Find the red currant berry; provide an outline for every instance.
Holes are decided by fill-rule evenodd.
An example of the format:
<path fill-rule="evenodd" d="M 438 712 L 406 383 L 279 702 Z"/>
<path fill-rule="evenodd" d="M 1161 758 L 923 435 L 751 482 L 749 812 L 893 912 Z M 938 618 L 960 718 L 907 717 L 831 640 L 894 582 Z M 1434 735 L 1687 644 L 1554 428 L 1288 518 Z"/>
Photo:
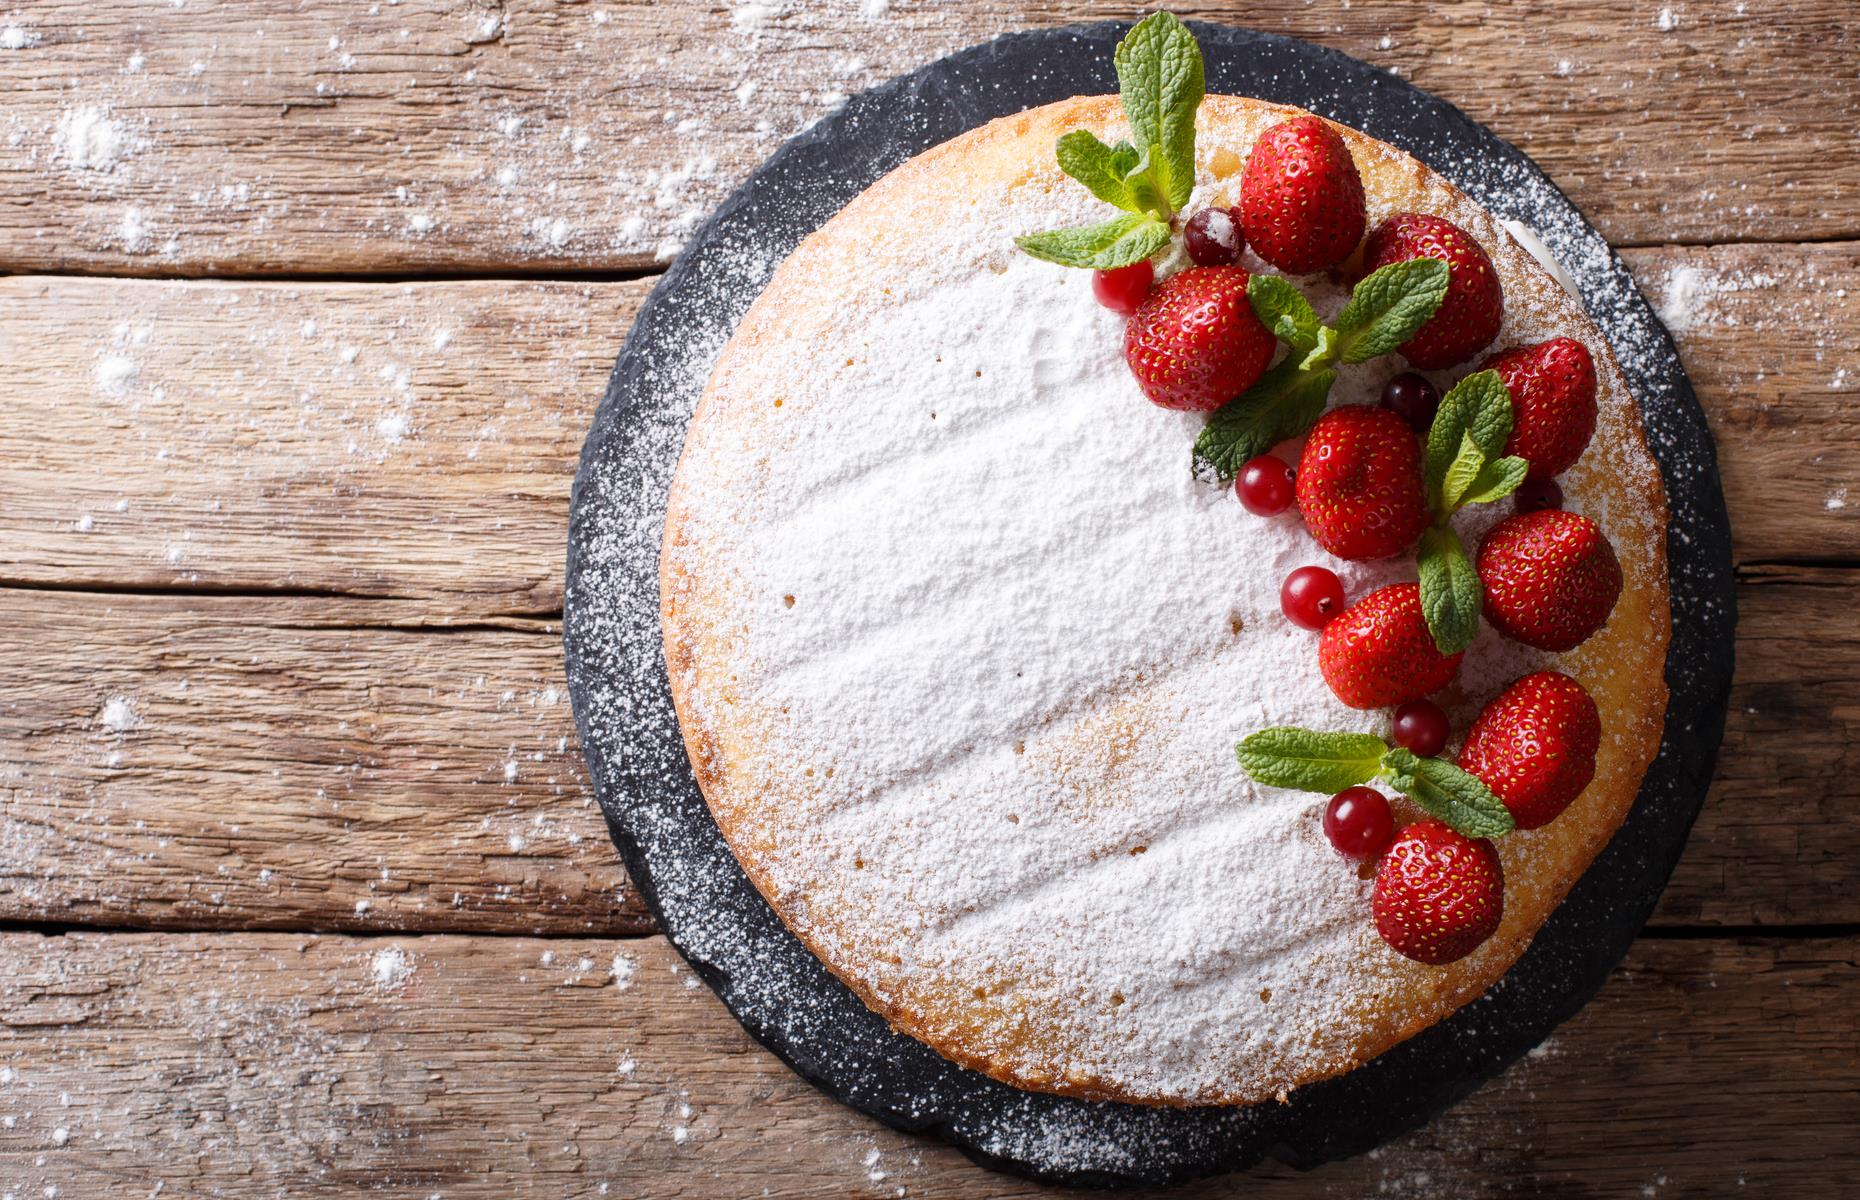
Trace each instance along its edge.
<path fill-rule="evenodd" d="M 1347 857 L 1359 859 L 1380 856 L 1392 842 L 1395 833 L 1393 816 L 1387 799 L 1377 790 L 1364 786 L 1354 786 L 1335 794 L 1328 803 L 1323 818 L 1323 827 L 1328 840 L 1337 851 Z"/>
<path fill-rule="evenodd" d="M 1421 757 L 1437 756 L 1445 746 L 1450 730 L 1448 715 L 1436 704 L 1426 699 L 1405 702 L 1395 710 L 1392 725 L 1392 735 L 1395 742 Z"/>
<path fill-rule="evenodd" d="M 1153 266 L 1147 259 L 1124 267 L 1108 270 L 1094 270 L 1092 278 L 1093 294 L 1101 305 L 1125 316 L 1132 315 L 1150 291 L 1153 280 Z"/>
<path fill-rule="evenodd" d="M 1191 260 L 1198 266 L 1220 266 L 1236 264 L 1246 246 L 1237 209 L 1206 208 L 1198 212 L 1187 221 L 1184 230 L 1184 245 Z"/>
<path fill-rule="evenodd" d="M 1562 490 L 1553 478 L 1527 478 L 1514 492 L 1514 505 L 1518 514 L 1549 509 L 1561 509 L 1563 501 Z"/>
<path fill-rule="evenodd" d="M 1284 460 L 1266 453 L 1247 461 L 1236 479 L 1236 492 L 1243 506 L 1251 513 L 1261 516 L 1276 516 L 1292 505 L 1295 493 L 1293 469 Z"/>
<path fill-rule="evenodd" d="M 1440 402 L 1440 396 L 1434 385 L 1421 375 L 1413 372 L 1405 372 L 1390 379 L 1384 386 L 1380 400 L 1381 406 L 1395 413 L 1419 434 L 1425 435 L 1430 428 Z"/>
<path fill-rule="evenodd" d="M 1318 631 L 1345 609 L 1345 593 L 1338 576 L 1327 568 L 1316 566 L 1300 567 L 1288 575 L 1281 588 L 1281 606 L 1285 616 L 1295 624 L 1307 630 Z"/>

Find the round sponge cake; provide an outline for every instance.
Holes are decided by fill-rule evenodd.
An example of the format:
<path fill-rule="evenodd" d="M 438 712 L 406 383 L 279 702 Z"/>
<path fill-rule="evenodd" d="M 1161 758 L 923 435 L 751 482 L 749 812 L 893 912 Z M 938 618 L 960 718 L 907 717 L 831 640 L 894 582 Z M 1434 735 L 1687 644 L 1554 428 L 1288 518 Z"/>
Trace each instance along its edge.
<path fill-rule="evenodd" d="M 1443 702 L 1459 731 L 1509 680 L 1547 665 L 1578 678 L 1599 704 L 1604 730 L 1594 783 L 1550 826 L 1501 838 L 1507 908 L 1498 932 L 1468 958 L 1441 968 L 1406 961 L 1377 939 L 1370 913 L 1371 877 L 1332 851 L 1319 828 L 1323 797 L 1256 785 L 1236 763 L 1234 742 L 1266 725 L 1386 733 L 1386 715 L 1344 708 L 1319 677 L 1315 638 L 1281 617 L 1277 589 L 1289 570 L 1314 562 L 1338 571 L 1351 595 L 1414 576 L 1413 560 L 1347 564 L 1322 552 L 1293 513 L 1259 519 L 1189 470 L 1200 417 L 1148 405 L 1123 361 L 1121 320 L 1095 303 L 1085 275 L 1020 254 L 1015 236 L 1103 218 L 1105 209 L 1055 167 L 1053 140 L 1074 127 L 1125 136 L 1116 97 L 1077 98 L 994 122 L 904 163 L 812 235 L 784 262 L 723 351 L 690 428 L 669 501 L 661 559 L 662 625 L 673 693 L 696 776 L 732 851 L 786 924 L 874 1010 L 950 1058 L 1016 1086 L 1091 1098 L 1171 1105 L 1254 1104 L 1360 1064 L 1477 996 L 1501 977 L 1626 815 L 1660 740 L 1668 632 L 1662 488 L 1620 369 L 1578 302 L 1492 216 L 1410 156 L 1346 128 L 1374 222 L 1397 210 L 1439 214 L 1471 232 L 1490 254 L 1506 293 L 1506 322 L 1492 350 L 1567 335 L 1587 344 L 1599 370 L 1599 428 L 1585 456 L 1562 478 L 1567 506 L 1598 521 L 1619 554 L 1626 586 L 1606 628 L 1572 653 L 1545 655 L 1482 631 Z M 1241 165 L 1259 132 L 1297 111 L 1240 97 L 1208 96 L 1199 113 L 1197 207 L 1235 202 Z M 1394 356 L 1343 369 L 1332 404 L 1371 402 L 1402 363 Z M 1510 505 L 1466 509 L 1454 521 L 1469 548 Z M 1320 277 L 1299 281 L 1326 316 L 1342 306 L 1343 288 Z"/>

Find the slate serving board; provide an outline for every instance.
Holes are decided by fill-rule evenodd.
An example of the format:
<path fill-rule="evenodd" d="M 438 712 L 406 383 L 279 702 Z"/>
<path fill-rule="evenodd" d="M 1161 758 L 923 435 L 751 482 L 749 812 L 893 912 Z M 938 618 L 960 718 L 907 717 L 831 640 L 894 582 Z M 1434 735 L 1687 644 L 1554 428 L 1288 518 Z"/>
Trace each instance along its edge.
<path fill-rule="evenodd" d="M 1051 1182 L 1111 1187 L 1167 1183 L 1249 1166 L 1268 1154 L 1301 1168 L 1366 1150 L 1425 1122 L 1533 1047 L 1596 992 L 1655 906 L 1706 792 L 1723 727 L 1732 670 L 1735 615 L 1729 528 L 1707 423 L 1664 330 L 1600 235 L 1525 155 L 1446 103 L 1373 66 L 1326 48 L 1251 30 L 1191 22 L 1204 50 L 1208 91 L 1256 96 L 1312 109 L 1410 151 L 1496 213 L 1531 226 L 1575 275 L 1587 306 L 1613 344 L 1639 403 L 1667 485 L 1674 634 L 1666 670 L 1671 693 L 1663 744 L 1627 822 L 1507 976 L 1476 1003 L 1352 1073 L 1254 1109 L 1158 1109 L 1023 1093 L 952 1064 L 922 1044 L 891 1031 L 792 937 L 739 868 L 713 823 L 689 769 L 660 652 L 656 566 L 665 497 L 686 424 L 716 352 L 783 256 L 867 185 L 912 155 L 998 116 L 1075 95 L 1116 91 L 1110 54 L 1129 26 L 1105 23 L 1001 36 L 861 94 L 782 147 L 699 228 L 638 314 L 584 446 L 572 503 L 565 606 L 566 664 L 572 702 L 589 771 L 617 848 L 667 936 L 754 1037 L 822 1090 L 892 1126 L 938 1135 L 988 1166 Z"/>

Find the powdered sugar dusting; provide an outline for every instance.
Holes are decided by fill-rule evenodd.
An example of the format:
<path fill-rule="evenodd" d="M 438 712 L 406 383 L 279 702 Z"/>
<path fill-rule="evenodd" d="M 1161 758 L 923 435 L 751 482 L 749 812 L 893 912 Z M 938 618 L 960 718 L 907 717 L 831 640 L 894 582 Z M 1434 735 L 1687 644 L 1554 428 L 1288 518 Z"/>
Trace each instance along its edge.
<path fill-rule="evenodd" d="M 130 391 L 140 373 L 140 365 L 133 357 L 118 353 L 111 353 L 99 356 L 93 367 L 93 378 L 100 391 L 111 396 L 121 396 Z"/>
<path fill-rule="evenodd" d="M 56 143 L 64 162 L 73 169 L 103 172 L 114 170 L 121 156 L 129 149 L 129 137 L 105 109 L 95 106 L 86 106 L 68 110 L 60 116 L 56 136 Z"/>
<path fill-rule="evenodd" d="M 1018 189 L 972 206 L 927 201 L 905 224 L 924 231 L 871 270 L 804 249 L 770 291 L 783 297 L 832 276 L 835 300 L 782 308 L 712 379 L 729 419 L 694 424 L 680 476 L 678 571 L 688 573 L 673 652 L 730 679 L 720 690 L 705 672 L 686 685 L 687 726 L 764 765 L 728 782 L 771 803 L 724 804 L 766 892 L 842 977 L 920 1019 L 955 1005 L 980 1026 L 961 1040 L 1028 1080 L 1059 1080 L 1181 1102 L 1264 1097 L 1352 1061 L 1353 1010 L 1413 973 L 1373 936 L 1366 881 L 1340 869 L 1314 818 L 1317 797 L 1253 785 L 1231 754 L 1245 732 L 1274 724 L 1380 732 L 1381 716 L 1342 708 L 1319 677 L 1310 638 L 1278 617 L 1278 584 L 1293 567 L 1318 560 L 1338 571 L 1352 594 L 1412 576 L 1411 563 L 1347 564 L 1319 553 L 1295 517 L 1241 522 L 1227 490 L 1194 483 L 1184 466 L 1199 420 L 1144 405 L 1122 360 L 1119 328 L 1072 273 L 1012 252 L 1011 235 L 1085 219 L 1083 191 Z M 1474 649 L 1450 706 L 1462 726 L 1501 683 L 1544 660 L 1487 635 Z M 1537 340 L 1576 321 L 1568 298 L 1518 292 L 1502 343 Z M 1401 365 L 1391 359 L 1350 374 L 1333 401 L 1366 402 Z M 1645 573 L 1650 529 L 1588 505 Z M 1533 886 L 1532 838 L 1505 843 L 1514 890 Z M 1202 153 L 1242 155 L 1254 130 L 1223 124 Z M 1469 544 L 1501 512 L 1485 508 L 1459 519 Z M 1496 257 L 1515 290 L 1523 257 L 1515 248 Z M 1313 286 L 1322 312 L 1342 306 L 1340 289 Z M 1209 180 L 1191 207 L 1217 201 L 1224 186 Z M 1609 465 L 1646 474 L 1652 464 L 1631 455 Z M 1573 507 L 1585 507 L 1581 471 L 1569 477 Z M 1088 469 L 1056 469 L 1048 446 Z M 1613 421 L 1632 399 L 1615 386 Z"/>
<path fill-rule="evenodd" d="M 1778 282 L 1774 276 L 1759 272 L 1718 273 L 1705 266 L 1686 264 L 1671 268 L 1664 279 L 1663 296 L 1657 310 L 1662 321 L 1674 332 L 1687 332 L 1704 323 L 1721 297 L 1728 293 L 1755 288 L 1771 288 Z"/>
<path fill-rule="evenodd" d="M 136 708 L 134 698 L 119 695 L 108 698 L 102 706 L 98 715 L 98 723 L 105 730 L 114 733 L 125 733 L 138 727 L 141 723 L 141 718 Z"/>
<path fill-rule="evenodd" d="M 405 983 L 413 971 L 411 959 L 398 945 L 389 945 L 373 953 L 370 964 L 370 975 L 376 987 L 384 989 L 396 988 Z"/>

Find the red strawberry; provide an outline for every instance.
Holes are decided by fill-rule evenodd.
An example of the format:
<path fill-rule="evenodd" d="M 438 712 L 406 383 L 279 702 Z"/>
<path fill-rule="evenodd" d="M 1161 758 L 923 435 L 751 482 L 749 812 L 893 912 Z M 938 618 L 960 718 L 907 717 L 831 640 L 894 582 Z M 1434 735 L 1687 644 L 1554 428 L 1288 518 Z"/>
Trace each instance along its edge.
<path fill-rule="evenodd" d="M 1591 354 L 1582 343 L 1562 336 L 1535 345 L 1511 349 L 1489 358 L 1480 369 L 1496 370 L 1510 391 L 1515 422 L 1504 452 L 1528 459 L 1532 477 L 1546 478 L 1560 474 L 1577 461 L 1593 435 L 1597 417 L 1596 374 Z"/>
<path fill-rule="evenodd" d="M 1256 317 L 1247 298 L 1248 272 L 1238 266 L 1184 268 L 1151 292 L 1127 322 L 1125 340 L 1126 361 L 1147 397 L 1158 406 L 1177 410 L 1210 411 L 1230 401 L 1253 384 L 1265 370 L 1275 352 L 1276 340 Z"/>
<path fill-rule="evenodd" d="M 1465 361 L 1495 338 L 1503 320 L 1503 293 L 1498 277 L 1486 253 L 1465 229 L 1436 216 L 1402 212 L 1383 220 L 1369 235 L 1364 247 L 1363 270 L 1365 275 L 1390 264 L 1425 257 L 1442 259 L 1450 265 L 1449 289 L 1438 311 L 1399 349 L 1410 365 L 1422 369 L 1442 369 Z"/>
<path fill-rule="evenodd" d="M 1558 652 L 1574 649 L 1604 625 L 1619 596 L 1624 579 L 1614 550 L 1595 522 L 1571 511 L 1551 509 L 1516 514 L 1500 522 L 1488 532 L 1477 554 L 1476 567 L 1484 591 L 1484 613 L 1489 623 L 1508 637 L 1539 649 Z"/>
<path fill-rule="evenodd" d="M 1422 615 L 1419 584 L 1411 582 L 1386 586 L 1368 594 L 1330 621 L 1321 632 L 1318 665 L 1327 684 L 1342 703 L 1362 710 L 1389 706 L 1420 698 L 1443 688 L 1456 673 L 1464 652 L 1441 655 Z"/>
<path fill-rule="evenodd" d="M 1552 821 L 1586 788 L 1594 774 L 1601 729 L 1597 705 L 1578 682 L 1558 672 L 1544 671 L 1521 677 L 1484 708 L 1473 724 L 1458 758 L 1460 767 L 1481 779 L 1507 805 L 1519 829 L 1535 829 Z"/>
<path fill-rule="evenodd" d="M 1382 858 L 1375 882 L 1373 910 L 1377 932 L 1389 946 L 1406 957 L 1428 965 L 1444 965 L 1461 959 L 1478 947 L 1497 929 L 1503 914 L 1503 867 L 1492 841 L 1469 838 L 1431 817 L 1404 828 Z"/>
<path fill-rule="evenodd" d="M 1347 258 L 1362 239 L 1366 222 L 1363 186 L 1354 160 L 1338 132 L 1321 118 L 1306 115 L 1276 124 L 1262 134 L 1249 154 L 1242 175 L 1239 207 L 1245 236 L 1259 258 L 1289 274 L 1309 274 L 1335 267 Z"/>
<path fill-rule="evenodd" d="M 1389 410 L 1369 406 L 1345 406 L 1325 412 L 1306 440 L 1295 479 L 1295 496 L 1307 528 L 1319 544 L 1338 557 L 1357 561 L 1389 557 L 1411 548 L 1430 522 L 1419 441 L 1405 421 Z"/>

